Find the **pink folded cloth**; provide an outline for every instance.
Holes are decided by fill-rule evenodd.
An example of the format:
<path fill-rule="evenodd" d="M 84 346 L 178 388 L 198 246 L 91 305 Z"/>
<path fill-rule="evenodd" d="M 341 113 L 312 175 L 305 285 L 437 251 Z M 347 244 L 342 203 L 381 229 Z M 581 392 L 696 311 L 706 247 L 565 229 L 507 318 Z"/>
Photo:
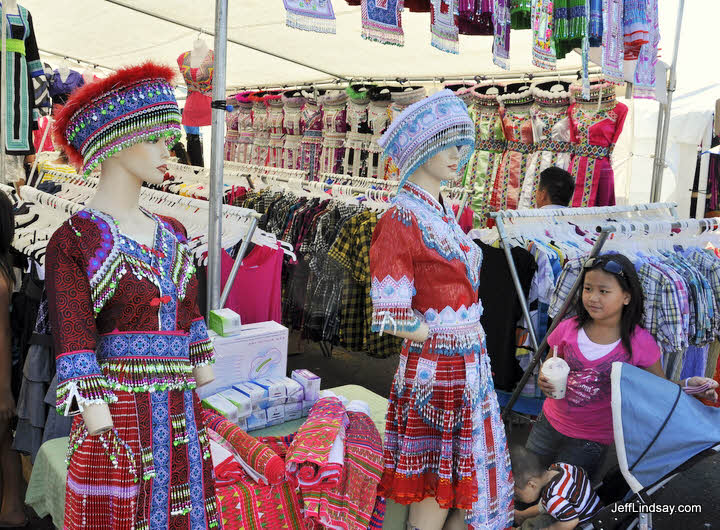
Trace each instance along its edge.
<path fill-rule="evenodd" d="M 337 397 L 327 397 L 319 400 L 312 408 L 307 420 L 299 429 L 287 453 L 285 460 L 287 477 L 297 485 L 330 487 L 338 483 L 342 474 L 344 453 L 344 434 L 347 423 L 347 417 L 344 406 Z"/>

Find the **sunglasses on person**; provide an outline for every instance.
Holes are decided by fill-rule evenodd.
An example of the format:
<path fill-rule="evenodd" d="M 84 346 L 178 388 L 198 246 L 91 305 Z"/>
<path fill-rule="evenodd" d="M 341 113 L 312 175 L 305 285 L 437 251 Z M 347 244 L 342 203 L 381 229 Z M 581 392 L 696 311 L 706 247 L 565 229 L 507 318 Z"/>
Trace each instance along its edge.
<path fill-rule="evenodd" d="M 625 273 L 622 267 L 618 262 L 600 257 L 602 258 L 590 258 L 585 261 L 584 268 L 585 270 L 597 268 L 599 267 L 606 272 L 619 276 L 625 280 Z"/>

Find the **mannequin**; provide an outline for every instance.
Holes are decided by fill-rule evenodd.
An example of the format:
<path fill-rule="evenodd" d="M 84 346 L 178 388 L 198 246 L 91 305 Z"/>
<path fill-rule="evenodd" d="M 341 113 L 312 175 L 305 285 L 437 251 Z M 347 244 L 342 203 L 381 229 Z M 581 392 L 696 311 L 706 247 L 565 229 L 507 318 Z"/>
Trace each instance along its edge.
<path fill-rule="evenodd" d="M 197 38 L 193 44 L 193 48 L 191 52 L 190 60 L 190 64 L 191 68 L 199 68 L 209 52 L 209 48 L 205 42 L 202 38 Z"/>
<path fill-rule="evenodd" d="M 482 256 L 480 249 L 463 233 L 450 208 L 444 205 L 440 192 L 442 181 L 453 180 L 469 159 L 474 147 L 475 127 L 462 100 L 446 89 L 410 106 L 395 120 L 379 141 L 384 158 L 391 158 L 397 166 L 400 182 L 394 205 L 380 218 L 374 232 L 370 252 L 372 331 L 405 337 L 388 404 L 385 443 L 385 469 L 380 487 L 382 494 L 398 503 L 410 505 L 408 524 L 409 530 L 435 530 L 469 528 L 500 530 L 511 526 L 513 489 L 503 425 L 493 385 L 480 317 L 483 309 L 476 300 Z"/>
<path fill-rule="evenodd" d="M 57 70 L 60 78 L 63 83 L 67 82 L 68 79 L 70 74 L 70 69 L 68 63 L 64 60 L 59 66 Z"/>
<path fill-rule="evenodd" d="M 174 99 L 173 69 L 148 63 L 123 69 L 74 92 L 57 115 L 54 140 L 85 175 L 100 167 L 101 175 L 95 197 L 57 229 L 47 245 L 46 290 L 57 359 L 57 412 L 74 416 L 67 453 L 68 471 L 64 527 L 115 529 L 156 527 L 201 530 L 219 526 L 209 441 L 195 388 L 212 381 L 213 346 L 197 304 L 198 284 L 185 228 L 175 219 L 152 214 L 138 205 L 142 183 L 162 184 L 169 155 L 168 146 L 174 146 L 181 132 L 179 107 Z M 88 492 L 92 492 L 94 502 L 87 502 Z"/>

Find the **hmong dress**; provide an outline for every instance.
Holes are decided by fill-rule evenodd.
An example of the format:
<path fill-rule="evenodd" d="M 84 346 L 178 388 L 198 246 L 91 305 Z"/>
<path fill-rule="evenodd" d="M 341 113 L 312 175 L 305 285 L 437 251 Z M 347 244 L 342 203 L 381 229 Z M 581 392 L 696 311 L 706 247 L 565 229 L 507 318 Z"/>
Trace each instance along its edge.
<path fill-rule="evenodd" d="M 232 112 L 227 112 L 225 117 L 226 125 L 225 150 L 225 160 L 230 161 L 237 161 L 238 148 L 239 144 L 238 125 L 239 109 L 234 108 Z M 228 104 L 235 106 L 235 98 L 228 100 Z"/>
<path fill-rule="evenodd" d="M 368 147 L 372 136 L 370 127 L 368 121 L 368 109 L 370 101 L 367 92 L 353 92 L 350 96 L 347 106 L 347 118 L 348 130 L 345 141 L 345 154 L 344 164 L 345 172 L 354 176 L 366 176 L 367 170 Z"/>
<path fill-rule="evenodd" d="M 252 122 L 253 117 L 252 114 L 253 103 L 245 96 L 237 96 L 238 116 L 237 126 L 238 132 L 238 145 L 236 161 L 242 163 L 251 163 L 252 159 L 252 149 L 255 133 Z"/>
<path fill-rule="evenodd" d="M 268 117 L 269 143 L 268 166 L 273 167 L 282 167 L 284 141 L 283 118 L 284 120 L 283 103 L 280 96 L 278 95 L 268 100 Z"/>
<path fill-rule="evenodd" d="M 56 231 L 48 244 L 46 285 L 57 359 L 57 410 L 59 414 L 76 412 L 76 404 L 108 403 L 115 427 L 103 435 L 89 436 L 81 415 L 74 418 L 68 449 L 68 468 L 64 528 L 137 529 L 194 529 L 219 528 L 215 496 L 215 485 L 208 438 L 202 419 L 200 402 L 194 390 L 193 367 L 211 363 L 214 352 L 196 302 L 197 284 L 183 226 L 173 219 L 151 216 L 156 225 L 152 249 L 121 234 L 110 215 L 87 209 L 73 216 Z"/>
<path fill-rule="evenodd" d="M 33 79 L 44 75 L 43 65 L 40 59 L 31 16 L 28 10 L 18 4 L 18 15 L 7 13 L 7 75 L 10 81 L 4 83 L 6 94 L 7 110 L 6 123 L 11 125 L 4 128 L 6 143 L 6 154 L 23 155 L 35 153 L 32 136 L 33 124 L 40 116 L 36 106 Z"/>
<path fill-rule="evenodd" d="M 338 93 L 321 96 L 319 100 L 323 110 L 322 152 L 321 156 L 320 173 L 342 173 L 345 147 L 344 146 L 347 130 L 347 120 L 346 105 L 348 98 L 347 94 L 343 91 Z"/>
<path fill-rule="evenodd" d="M 383 151 L 377 142 L 390 124 L 390 99 L 380 99 L 374 100 L 371 95 L 371 100 L 368 109 L 368 121 L 371 131 L 371 135 L 368 152 L 367 177 L 376 178 L 384 178 L 384 167 L 381 168 L 381 156 Z"/>
<path fill-rule="evenodd" d="M 489 210 L 489 205 L 501 158 L 506 146 L 499 106 L 496 95 L 483 94 L 473 91 L 474 100 L 470 109 L 470 114 L 475 124 L 476 137 L 475 150 L 471 156 L 464 175 L 463 186 L 471 190 L 471 196 L 470 207 L 476 215 L 472 224 L 477 228 L 486 226 L 485 218 Z"/>
<path fill-rule="evenodd" d="M 532 118 L 527 107 L 505 106 L 500 109 L 504 134 L 507 143 L 506 150 L 503 152 L 493 188 L 491 202 L 491 210 L 496 211 L 510 209 L 517 209 L 520 193 L 530 157 L 534 148 Z"/>
<path fill-rule="evenodd" d="M 291 97 L 283 95 L 283 128 L 284 134 L 282 167 L 288 169 L 299 169 L 302 167 L 301 162 L 301 143 L 303 135 L 303 131 L 301 117 L 305 98 L 299 95 Z"/>
<path fill-rule="evenodd" d="M 301 169 L 308 171 L 308 176 L 309 180 L 316 180 L 320 167 L 320 159 L 322 144 L 323 112 L 320 106 L 314 100 L 308 100 L 301 115 L 301 126 L 303 130 L 303 137 L 301 143 Z"/>
<path fill-rule="evenodd" d="M 182 124 L 188 126 L 195 126 L 199 127 L 211 125 L 211 99 L 214 70 L 214 52 L 209 50 L 198 68 L 191 67 L 192 59 L 192 51 L 184 52 L 176 59 L 188 90 L 188 96 L 182 114 Z"/>
<path fill-rule="evenodd" d="M 263 93 L 259 93 L 249 97 L 253 103 L 252 112 L 252 121 L 254 134 L 251 158 L 251 163 L 260 166 L 266 166 L 269 161 L 269 151 L 270 135 L 268 117 L 268 111 L 266 98 L 267 94 Z"/>
<path fill-rule="evenodd" d="M 536 194 L 541 172 L 551 166 L 556 166 L 568 171 L 570 164 L 573 146 L 570 142 L 570 125 L 568 113 L 569 105 L 569 92 L 552 93 L 543 91 L 540 98 L 536 92 L 536 102 L 530 111 L 532 119 L 533 135 L 535 142 L 535 151 L 531 154 L 521 192 L 518 209 L 525 209 L 536 208 Z"/>
<path fill-rule="evenodd" d="M 579 207 L 615 205 L 614 174 L 610 158 L 613 148 L 621 133 L 628 109 L 625 104 L 618 102 L 595 113 L 596 106 L 588 105 L 592 110 L 585 110 L 581 104 L 575 103 L 570 108 L 570 134 L 575 150 L 569 170 L 576 180 L 572 206 Z"/>
<path fill-rule="evenodd" d="M 423 321 L 429 326 L 429 336 L 423 344 L 405 340 L 390 394 L 386 425 L 384 453 L 385 466 L 380 493 L 402 504 L 419 502 L 428 497 L 434 498 L 441 507 L 466 509 L 471 528 L 497 529 L 510 527 L 513 519 L 513 484 L 505 434 L 492 379 L 489 357 L 485 349 L 485 335 L 479 320 L 482 312 L 477 293 L 482 255 L 480 250 L 463 232 L 451 213 L 420 187 L 407 182 L 397 195 L 394 206 L 381 217 L 374 232 L 370 252 L 370 266 L 372 278 L 373 331 L 414 332 Z"/>

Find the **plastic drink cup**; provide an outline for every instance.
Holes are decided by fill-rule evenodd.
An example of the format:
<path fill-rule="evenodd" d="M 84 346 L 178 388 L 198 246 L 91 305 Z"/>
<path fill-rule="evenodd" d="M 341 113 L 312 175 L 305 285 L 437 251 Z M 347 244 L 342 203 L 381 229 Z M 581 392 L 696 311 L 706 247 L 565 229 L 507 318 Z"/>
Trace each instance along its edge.
<path fill-rule="evenodd" d="M 556 348 L 552 357 L 548 358 L 542 366 L 542 373 L 548 380 L 553 387 L 552 399 L 562 399 L 565 397 L 567 381 L 570 369 L 569 366 L 565 360 L 557 356 Z"/>

